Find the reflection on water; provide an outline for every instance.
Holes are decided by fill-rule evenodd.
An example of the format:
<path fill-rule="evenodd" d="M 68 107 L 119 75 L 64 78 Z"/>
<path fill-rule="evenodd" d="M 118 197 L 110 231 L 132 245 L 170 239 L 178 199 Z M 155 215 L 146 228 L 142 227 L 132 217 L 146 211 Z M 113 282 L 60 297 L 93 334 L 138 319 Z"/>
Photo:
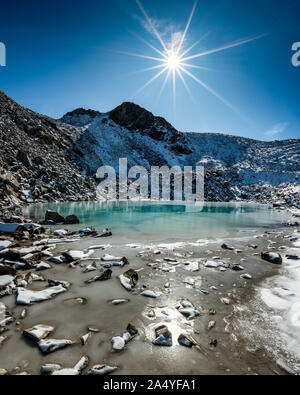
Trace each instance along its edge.
<path fill-rule="evenodd" d="M 65 203 L 38 205 L 33 205 L 26 208 L 25 214 L 36 220 L 43 220 L 46 210 L 54 210 L 65 216 L 73 214 L 78 216 L 82 226 L 92 226 L 100 230 L 106 227 L 112 228 L 114 234 L 135 241 L 145 239 L 149 240 L 184 239 L 196 239 L 202 237 L 210 237 L 223 236 L 242 229 L 269 227 L 281 224 L 285 219 L 285 214 L 272 210 L 268 206 L 242 203 L 208 203 L 184 204 L 153 202 L 70 202 Z"/>

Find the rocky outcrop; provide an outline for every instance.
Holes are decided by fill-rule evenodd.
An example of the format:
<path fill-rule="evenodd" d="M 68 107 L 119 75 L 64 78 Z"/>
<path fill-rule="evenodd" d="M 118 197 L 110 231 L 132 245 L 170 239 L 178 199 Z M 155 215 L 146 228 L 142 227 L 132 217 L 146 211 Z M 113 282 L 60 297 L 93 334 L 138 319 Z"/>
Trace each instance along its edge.
<path fill-rule="evenodd" d="M 19 105 L 0 91 L 0 212 L 3 207 L 14 207 L 27 203 L 36 202 L 93 199 L 95 187 L 93 179 L 87 177 L 80 173 L 76 163 L 71 159 L 70 149 L 82 131 L 70 125 L 60 123 L 48 117 L 38 114 Z"/>

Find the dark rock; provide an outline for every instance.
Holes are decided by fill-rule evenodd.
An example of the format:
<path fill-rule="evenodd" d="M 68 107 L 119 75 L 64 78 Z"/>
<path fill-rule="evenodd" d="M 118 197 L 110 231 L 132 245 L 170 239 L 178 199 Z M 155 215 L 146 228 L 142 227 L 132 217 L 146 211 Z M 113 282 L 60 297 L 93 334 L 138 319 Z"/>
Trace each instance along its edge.
<path fill-rule="evenodd" d="M 101 281 L 105 281 L 110 280 L 112 275 L 112 270 L 110 269 L 106 269 L 102 274 L 91 279 L 86 281 L 87 284 L 92 284 L 90 283 Z"/>
<path fill-rule="evenodd" d="M 112 236 L 112 232 L 108 229 L 105 229 L 102 234 L 98 235 L 97 237 L 101 238 L 110 237 Z"/>
<path fill-rule="evenodd" d="M 0 276 L 5 275 L 16 275 L 17 272 L 16 271 L 13 267 L 5 265 L 1 265 L 3 266 L 0 266 Z"/>
<path fill-rule="evenodd" d="M 271 252 L 262 252 L 261 254 L 261 258 L 266 261 L 275 264 L 282 264 L 282 258 L 280 254 L 279 253 Z"/>
<path fill-rule="evenodd" d="M 172 335 L 167 326 L 163 325 L 155 329 L 155 333 L 156 337 L 154 341 L 153 342 L 154 345 L 169 347 L 173 346 L 172 345 Z"/>
<path fill-rule="evenodd" d="M 20 150 L 17 152 L 16 159 L 18 160 L 26 167 L 30 167 L 32 166 L 32 162 L 28 154 L 22 150 Z"/>
<path fill-rule="evenodd" d="M 80 224 L 80 221 L 76 215 L 71 215 L 67 216 L 64 220 L 64 224 L 67 225 Z"/>
<path fill-rule="evenodd" d="M 138 330 L 133 325 L 129 324 L 128 323 L 127 330 L 130 334 L 132 338 L 133 337 L 137 335 L 138 334 Z"/>
<path fill-rule="evenodd" d="M 217 339 L 215 339 L 210 342 L 210 346 L 215 347 L 217 347 L 218 343 Z"/>
<path fill-rule="evenodd" d="M 232 268 L 233 271 L 243 271 L 244 269 L 245 268 L 240 265 L 234 265 Z"/>
<path fill-rule="evenodd" d="M 225 242 L 221 247 L 223 249 L 227 250 L 231 250 L 231 251 L 235 250 L 235 248 L 226 244 Z"/>
<path fill-rule="evenodd" d="M 299 260 L 300 258 L 296 255 L 286 255 L 286 258 L 289 260 Z"/>
<path fill-rule="evenodd" d="M 45 221 L 53 221 L 55 223 L 64 223 L 65 219 L 58 213 L 57 212 L 48 210 L 45 215 Z"/>
<path fill-rule="evenodd" d="M 197 344 L 195 340 L 190 335 L 186 334 L 181 334 L 178 339 L 178 343 L 183 346 L 190 348 L 196 345 Z"/>

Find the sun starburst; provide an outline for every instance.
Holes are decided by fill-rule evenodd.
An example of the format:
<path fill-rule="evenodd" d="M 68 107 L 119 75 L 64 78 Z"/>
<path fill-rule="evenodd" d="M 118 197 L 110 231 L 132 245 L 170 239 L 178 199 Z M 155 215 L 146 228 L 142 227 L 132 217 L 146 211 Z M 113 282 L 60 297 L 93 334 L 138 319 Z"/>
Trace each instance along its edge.
<path fill-rule="evenodd" d="M 140 93 L 153 82 L 166 73 L 159 95 L 160 97 L 170 77 L 172 81 L 172 87 L 174 107 L 175 112 L 176 92 L 176 77 L 178 77 L 193 100 L 191 92 L 185 79 L 185 75 L 190 78 L 204 88 L 232 110 L 239 113 L 239 110 L 235 107 L 232 104 L 190 71 L 191 68 L 197 69 L 214 70 L 205 67 L 192 64 L 186 62 L 205 56 L 216 53 L 246 44 L 265 36 L 262 35 L 238 41 L 209 50 L 191 55 L 191 51 L 210 33 L 207 33 L 199 40 L 190 46 L 186 48 L 187 35 L 199 0 L 195 0 L 192 10 L 189 16 L 187 24 L 183 32 L 178 36 L 173 36 L 170 43 L 167 44 L 159 33 L 152 20 L 147 13 L 140 0 L 135 0 L 146 20 L 147 25 L 159 42 L 162 48 L 160 49 L 156 47 L 141 37 L 137 36 L 138 38 L 160 56 L 152 56 L 127 52 L 119 51 L 120 53 L 157 62 L 158 64 L 140 71 L 160 70 L 155 75 L 140 88 L 136 94 Z"/>

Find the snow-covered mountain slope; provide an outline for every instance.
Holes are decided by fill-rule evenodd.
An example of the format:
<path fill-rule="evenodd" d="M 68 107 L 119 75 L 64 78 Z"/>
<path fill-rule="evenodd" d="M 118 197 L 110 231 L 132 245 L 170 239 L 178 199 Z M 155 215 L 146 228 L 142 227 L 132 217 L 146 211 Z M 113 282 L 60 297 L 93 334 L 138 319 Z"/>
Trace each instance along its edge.
<path fill-rule="evenodd" d="M 165 120 L 132 103 L 124 103 L 109 113 L 103 113 L 92 110 L 78 109 L 66 114 L 61 120 L 55 120 L 22 107 L 0 91 L 0 212 L 3 207 L 29 202 L 94 199 L 96 187 L 94 180 L 97 169 L 102 165 L 109 165 L 118 170 L 119 158 L 127 158 L 129 167 L 140 164 L 148 169 L 152 166 L 167 166 L 203 165 L 205 169 L 205 196 L 207 200 L 216 201 L 247 200 L 262 202 L 284 202 L 290 206 L 300 207 L 300 140 L 262 142 L 239 137 L 218 134 L 186 133 L 179 132 Z"/>
<path fill-rule="evenodd" d="M 173 128 L 168 122 L 161 118 L 132 103 L 125 103 L 106 114 L 90 114 L 90 110 L 85 111 L 81 109 L 73 111 L 71 118 L 68 114 L 60 120 L 75 125 L 82 125 L 82 133 L 72 148 L 72 154 L 84 172 L 90 175 L 94 175 L 100 165 L 106 165 L 113 166 L 117 171 L 120 158 L 127 158 L 129 167 L 136 165 L 141 165 L 149 169 L 150 166 L 203 165 L 206 171 L 205 184 L 205 194 L 207 199 L 220 201 L 237 200 L 250 200 L 264 202 L 269 202 L 281 200 L 291 205 L 299 206 L 300 154 L 300 140 L 292 140 L 268 142 L 263 142 L 245 138 L 219 134 L 201 133 L 182 133 Z"/>

